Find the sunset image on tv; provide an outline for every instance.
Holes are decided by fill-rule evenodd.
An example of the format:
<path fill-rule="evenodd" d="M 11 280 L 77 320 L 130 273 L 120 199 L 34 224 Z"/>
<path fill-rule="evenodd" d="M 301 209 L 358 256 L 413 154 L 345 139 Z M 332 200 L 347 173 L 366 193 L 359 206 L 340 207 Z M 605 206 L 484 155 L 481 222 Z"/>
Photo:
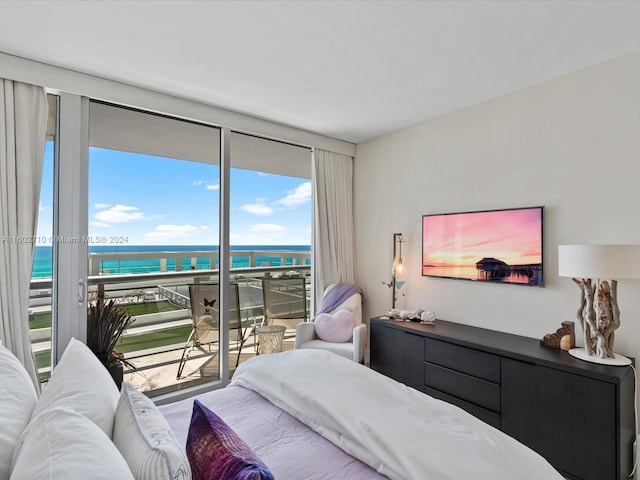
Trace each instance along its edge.
<path fill-rule="evenodd" d="M 543 286 L 542 251 L 542 225 L 543 207 L 423 216 L 423 234 L 422 275 L 429 276 L 539 286 Z"/>

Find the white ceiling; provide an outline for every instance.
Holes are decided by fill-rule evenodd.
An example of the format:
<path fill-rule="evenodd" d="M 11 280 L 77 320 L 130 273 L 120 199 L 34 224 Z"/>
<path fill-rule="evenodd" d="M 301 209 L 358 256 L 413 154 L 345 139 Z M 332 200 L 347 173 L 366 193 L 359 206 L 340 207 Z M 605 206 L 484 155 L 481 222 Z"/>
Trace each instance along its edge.
<path fill-rule="evenodd" d="M 640 50 L 640 1 L 314 1 L 120 1 L 53 1 L 0 1 L 0 51 L 184 97 L 356 143 L 593 65 Z"/>

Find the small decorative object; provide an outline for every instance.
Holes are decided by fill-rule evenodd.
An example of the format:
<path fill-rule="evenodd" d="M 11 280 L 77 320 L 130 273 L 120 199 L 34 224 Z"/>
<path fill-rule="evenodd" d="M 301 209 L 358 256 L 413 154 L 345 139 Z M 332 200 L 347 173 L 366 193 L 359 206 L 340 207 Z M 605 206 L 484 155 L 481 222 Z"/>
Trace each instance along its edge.
<path fill-rule="evenodd" d="M 434 312 L 430 311 L 426 311 L 423 309 L 419 309 L 415 311 L 409 311 L 403 310 L 393 309 L 389 311 L 388 316 L 392 319 L 399 321 L 405 321 L 420 322 L 424 324 L 435 324 L 435 316 Z"/>
<path fill-rule="evenodd" d="M 421 314 L 420 319 L 422 324 L 434 324 L 436 319 L 435 314 L 433 311 L 423 311 Z"/>
<path fill-rule="evenodd" d="M 640 279 L 640 245 L 560 245 L 558 250 L 559 256 L 559 275 L 572 278 L 580 289 L 581 296 L 580 305 L 577 312 L 577 318 L 583 330 L 585 348 L 573 348 L 568 351 L 571 355 L 582 360 L 603 364 L 623 366 L 631 363 L 631 359 L 613 353 L 614 332 L 620 325 L 620 314 L 617 299 L 617 279 Z M 612 279 L 610 282 L 602 279 Z"/>
<path fill-rule="evenodd" d="M 574 322 L 566 321 L 561 324 L 562 326 L 553 333 L 546 334 L 540 341 L 540 343 L 547 346 L 564 350 L 568 350 L 571 348 L 575 347 L 575 327 Z"/>

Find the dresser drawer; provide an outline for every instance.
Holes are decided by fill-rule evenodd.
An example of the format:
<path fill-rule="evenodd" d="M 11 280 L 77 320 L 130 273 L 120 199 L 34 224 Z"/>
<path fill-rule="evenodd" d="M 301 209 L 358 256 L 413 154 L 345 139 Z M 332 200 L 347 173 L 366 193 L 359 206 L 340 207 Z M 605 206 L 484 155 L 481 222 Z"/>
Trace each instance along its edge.
<path fill-rule="evenodd" d="M 466 401 L 432 388 L 425 386 L 423 392 L 433 397 L 450 403 L 459 407 L 483 421 L 498 429 L 501 429 L 501 418 L 500 414 Z"/>
<path fill-rule="evenodd" d="M 425 361 L 424 368 L 425 386 L 433 388 L 440 391 L 496 412 L 500 412 L 500 385 L 462 373 L 429 363 Z"/>
<path fill-rule="evenodd" d="M 454 370 L 498 384 L 500 383 L 500 357 L 492 354 L 425 337 L 424 353 L 425 361 Z"/>

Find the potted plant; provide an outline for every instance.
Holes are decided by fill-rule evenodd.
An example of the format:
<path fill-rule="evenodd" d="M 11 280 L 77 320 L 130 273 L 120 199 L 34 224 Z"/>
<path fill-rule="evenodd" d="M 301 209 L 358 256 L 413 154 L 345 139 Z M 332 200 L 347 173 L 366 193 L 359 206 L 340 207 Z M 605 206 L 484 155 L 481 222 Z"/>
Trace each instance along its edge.
<path fill-rule="evenodd" d="M 105 366 L 113 378 L 119 390 L 123 380 L 123 364 L 135 369 L 133 364 L 126 360 L 122 354 L 116 350 L 116 345 L 122 334 L 135 320 L 115 303 L 115 298 L 106 302 L 99 298 L 94 304 L 90 304 L 87 317 L 87 345 Z"/>

